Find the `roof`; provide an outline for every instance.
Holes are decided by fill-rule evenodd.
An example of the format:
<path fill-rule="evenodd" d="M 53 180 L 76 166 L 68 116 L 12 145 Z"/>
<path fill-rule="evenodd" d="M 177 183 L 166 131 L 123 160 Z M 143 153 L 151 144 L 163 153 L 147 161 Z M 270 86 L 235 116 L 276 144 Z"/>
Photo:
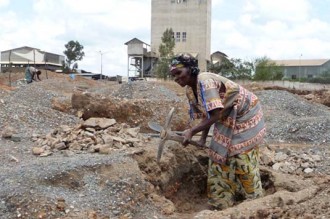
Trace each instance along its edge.
<path fill-rule="evenodd" d="M 41 53 L 49 55 L 54 55 L 64 57 L 64 55 L 62 55 L 50 52 L 40 50 L 40 49 L 32 47 L 26 46 L 24 46 L 16 48 L 3 51 L 0 52 L 2 53 L 11 52 L 18 53 L 14 51 L 25 49 L 33 51 L 40 53 Z"/>
<path fill-rule="evenodd" d="M 226 54 L 219 51 L 217 51 L 211 54 L 211 59 L 213 64 L 220 63 L 224 60 L 226 60 L 227 59 L 228 61 L 228 56 Z"/>
<path fill-rule="evenodd" d="M 16 48 L 3 51 L 0 52 L 7 52 L 15 50 L 25 49 L 38 50 L 39 50 L 39 49 L 32 47 L 26 46 L 24 46 Z"/>
<path fill-rule="evenodd" d="M 280 65 L 289 67 L 290 65 L 291 67 L 298 66 L 320 66 L 324 64 L 329 61 L 330 61 L 330 59 L 299 59 L 297 60 L 272 60 L 270 61 L 275 62 L 276 65 Z"/>
<path fill-rule="evenodd" d="M 149 46 L 149 45 L 140 40 L 136 38 L 134 38 L 132 39 L 124 44 L 124 45 L 133 44 L 133 43 L 136 44 L 145 44 Z"/>
<path fill-rule="evenodd" d="M 228 57 L 225 53 L 218 51 L 215 52 L 210 55 L 213 56 L 221 56 Z"/>

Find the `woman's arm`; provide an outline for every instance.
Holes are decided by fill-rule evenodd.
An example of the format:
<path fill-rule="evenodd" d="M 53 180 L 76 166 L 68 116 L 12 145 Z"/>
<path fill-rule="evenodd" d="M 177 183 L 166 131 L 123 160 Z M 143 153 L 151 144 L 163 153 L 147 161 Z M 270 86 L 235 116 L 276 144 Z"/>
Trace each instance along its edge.
<path fill-rule="evenodd" d="M 205 140 L 206 142 L 206 138 L 211 125 L 212 125 L 217 121 L 219 120 L 221 111 L 221 108 L 217 108 L 209 112 L 210 117 L 209 118 L 205 117 L 199 124 L 191 128 L 184 131 L 184 139 L 182 143 L 184 145 L 185 145 L 189 144 L 189 140 L 191 140 L 192 136 L 193 136 L 198 133 L 198 132 L 203 131 L 200 141 Z"/>

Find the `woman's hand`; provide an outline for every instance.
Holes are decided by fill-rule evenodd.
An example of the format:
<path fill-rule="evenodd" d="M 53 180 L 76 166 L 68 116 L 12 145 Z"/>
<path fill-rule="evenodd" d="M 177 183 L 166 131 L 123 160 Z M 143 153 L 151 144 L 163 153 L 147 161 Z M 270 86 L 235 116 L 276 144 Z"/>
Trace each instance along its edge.
<path fill-rule="evenodd" d="M 202 135 L 198 142 L 199 145 L 201 146 L 205 146 L 206 142 L 206 137 L 205 139 Z"/>
<path fill-rule="evenodd" d="M 187 146 L 193 135 L 192 131 L 191 129 L 187 129 L 183 132 L 183 136 L 184 138 L 182 144 L 182 145 Z"/>

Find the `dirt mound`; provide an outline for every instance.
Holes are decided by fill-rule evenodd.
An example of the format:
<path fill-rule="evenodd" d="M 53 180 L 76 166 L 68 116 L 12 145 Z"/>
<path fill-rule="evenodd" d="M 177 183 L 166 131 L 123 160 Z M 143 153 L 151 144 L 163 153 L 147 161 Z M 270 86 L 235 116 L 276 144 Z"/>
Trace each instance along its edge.
<path fill-rule="evenodd" d="M 131 99 L 123 99 L 112 97 L 107 97 L 99 95 L 95 95 L 91 93 L 75 92 L 72 96 L 72 108 L 81 114 L 81 117 L 85 120 L 94 117 L 99 117 L 114 118 L 121 123 L 126 123 L 132 126 L 140 125 L 142 132 L 149 132 L 148 121 L 156 121 L 164 124 L 170 106 L 178 109 L 173 119 L 172 125 L 175 130 L 183 130 L 185 125 L 188 120 L 188 114 L 183 114 L 181 109 L 187 108 L 183 111 L 188 111 L 187 106 L 181 103 L 168 100 Z"/>

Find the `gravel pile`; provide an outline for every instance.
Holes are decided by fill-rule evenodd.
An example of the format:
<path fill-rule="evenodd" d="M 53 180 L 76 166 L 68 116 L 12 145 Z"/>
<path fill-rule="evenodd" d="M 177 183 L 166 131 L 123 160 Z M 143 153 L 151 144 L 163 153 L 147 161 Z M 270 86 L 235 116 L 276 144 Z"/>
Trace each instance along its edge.
<path fill-rule="evenodd" d="M 309 102 L 301 97 L 290 93 L 286 91 L 276 90 L 264 90 L 255 92 L 262 103 L 265 115 L 267 126 L 267 131 L 266 140 L 274 142 L 301 142 L 314 143 L 315 145 L 324 144 L 329 144 L 330 140 L 330 112 L 329 107 L 315 103 Z M 63 90 L 69 92 L 74 90 L 76 85 L 66 81 L 46 80 L 44 81 L 22 86 L 8 95 L 8 91 L 2 91 L 4 95 L 0 99 L 1 114 L 0 115 L 0 128 L 4 128 L 7 125 L 14 127 L 18 135 L 23 138 L 31 136 L 34 133 L 40 134 L 49 132 L 60 125 L 70 125 L 78 123 L 80 120 L 74 116 L 51 109 L 51 102 L 53 98 L 68 98 L 63 94 Z M 107 83 L 103 83 L 98 87 L 84 87 L 90 92 L 95 92 L 107 96 L 111 96 L 128 99 L 147 99 L 151 101 L 155 101 L 164 100 L 164 108 L 170 109 L 170 106 L 165 106 L 166 101 L 182 102 L 182 104 L 186 104 L 186 97 L 178 97 L 175 92 L 165 87 L 152 82 L 142 81 L 138 81 L 130 83 L 108 85 Z"/>
<path fill-rule="evenodd" d="M 113 154 L 106 156 L 95 156 L 92 154 L 81 154 L 69 158 L 62 155 L 55 155 L 51 157 L 43 158 L 33 159 L 28 163 L 17 165 L 8 169 L 2 168 L 0 178 L 0 199 L 3 200 L 0 204 L 0 218 L 36 218 L 41 213 L 40 209 L 47 209 L 47 218 L 61 218 L 65 216 L 68 218 L 81 218 L 81 216 L 76 216 L 88 209 L 97 209 L 98 215 L 107 215 L 111 218 L 120 215 L 132 216 L 132 212 L 142 211 L 147 199 L 138 197 L 147 192 L 148 186 L 134 162 L 123 154 Z M 62 199 L 65 205 L 59 210 L 58 201 Z M 9 212 L 11 207 L 20 207 L 16 212 Z M 31 212 L 35 212 L 35 217 L 31 217 Z M 130 168 L 126 172 L 124 168 Z"/>
<path fill-rule="evenodd" d="M 75 84 L 59 80 L 45 80 L 40 82 L 22 86 L 10 93 L 2 92 L 0 98 L 0 132 L 7 126 L 14 127 L 17 133 L 24 141 L 16 142 L 0 139 L 0 160 L 3 164 L 0 168 L 0 216 L 4 218 L 37 218 L 38 212 L 43 207 L 47 215 L 40 218 L 64 218 L 71 214 L 72 218 L 83 218 L 76 215 L 88 209 L 97 209 L 98 213 L 103 213 L 115 219 L 120 215 L 126 215 L 123 218 L 150 218 L 161 218 L 161 214 L 147 199 L 148 187 L 135 161 L 124 152 L 120 152 L 104 156 L 96 154 L 83 153 L 70 156 L 60 153 L 56 153 L 49 157 L 36 157 L 32 155 L 31 148 L 36 145 L 29 138 L 35 134 L 46 134 L 60 125 L 67 125 L 72 126 L 80 122 L 80 119 L 72 115 L 57 111 L 51 108 L 51 102 L 53 98 L 68 97 L 62 91 L 69 92 L 75 89 Z M 330 113 L 329 108 L 322 105 L 310 103 L 296 95 L 283 91 L 266 90 L 256 92 L 263 105 L 268 130 L 266 140 L 274 142 L 299 142 L 330 145 Z M 187 103 L 185 97 L 179 97 L 171 90 L 157 84 L 145 81 L 137 81 L 130 84 L 112 85 L 102 82 L 100 86 L 89 86 L 87 82 L 82 87 L 90 92 L 96 92 L 103 95 L 131 99 L 168 100 L 164 102 L 164 108 L 169 110 L 168 101 Z M 59 211 L 61 199 L 69 204 Z M 23 217 L 27 211 L 31 216 L 33 212 L 37 212 L 33 217 Z"/>
<path fill-rule="evenodd" d="M 320 104 L 309 102 L 301 97 L 290 93 L 286 91 L 274 90 L 265 90 L 256 92 L 262 103 L 267 125 L 267 134 L 266 139 L 273 142 L 299 142 L 312 143 L 316 145 L 325 144 L 330 144 L 330 108 Z"/>
<path fill-rule="evenodd" d="M 160 100 L 172 101 L 176 102 L 183 101 L 183 99 L 177 96 L 177 95 L 174 91 L 167 89 L 167 88 L 156 83 L 144 81 L 135 81 L 137 82 L 126 83 L 121 86 L 117 91 L 112 94 L 113 96 L 121 98 L 134 99 L 139 99 Z"/>
<path fill-rule="evenodd" d="M 10 126 L 14 128 L 17 135 L 23 138 L 25 137 L 29 137 L 34 133 L 46 133 L 60 125 L 65 124 L 70 125 L 75 124 L 80 121 L 77 117 L 51 109 L 51 102 L 53 98 L 60 97 L 61 89 L 57 92 L 47 89 L 49 84 L 55 82 L 51 81 L 43 81 L 22 86 L 3 98 L 1 98 L 0 105 L 1 110 L 0 117 L 0 128 L 4 128 L 6 126 Z"/>
<path fill-rule="evenodd" d="M 283 90 L 264 90 L 255 92 L 259 98 L 262 104 L 267 125 L 267 130 L 266 141 L 273 142 L 288 142 L 286 143 L 298 142 L 311 143 L 317 145 L 330 143 L 330 112 L 329 107 L 316 103 L 310 102 L 298 95 L 293 94 Z M 122 98 L 133 99 L 166 100 L 186 103 L 185 97 L 179 97 L 172 91 L 162 86 L 160 86 L 151 82 L 142 81 L 138 81 L 130 84 L 123 84 L 121 88 L 111 94 L 111 95 Z M 169 106 L 165 107 L 170 108 Z"/>

